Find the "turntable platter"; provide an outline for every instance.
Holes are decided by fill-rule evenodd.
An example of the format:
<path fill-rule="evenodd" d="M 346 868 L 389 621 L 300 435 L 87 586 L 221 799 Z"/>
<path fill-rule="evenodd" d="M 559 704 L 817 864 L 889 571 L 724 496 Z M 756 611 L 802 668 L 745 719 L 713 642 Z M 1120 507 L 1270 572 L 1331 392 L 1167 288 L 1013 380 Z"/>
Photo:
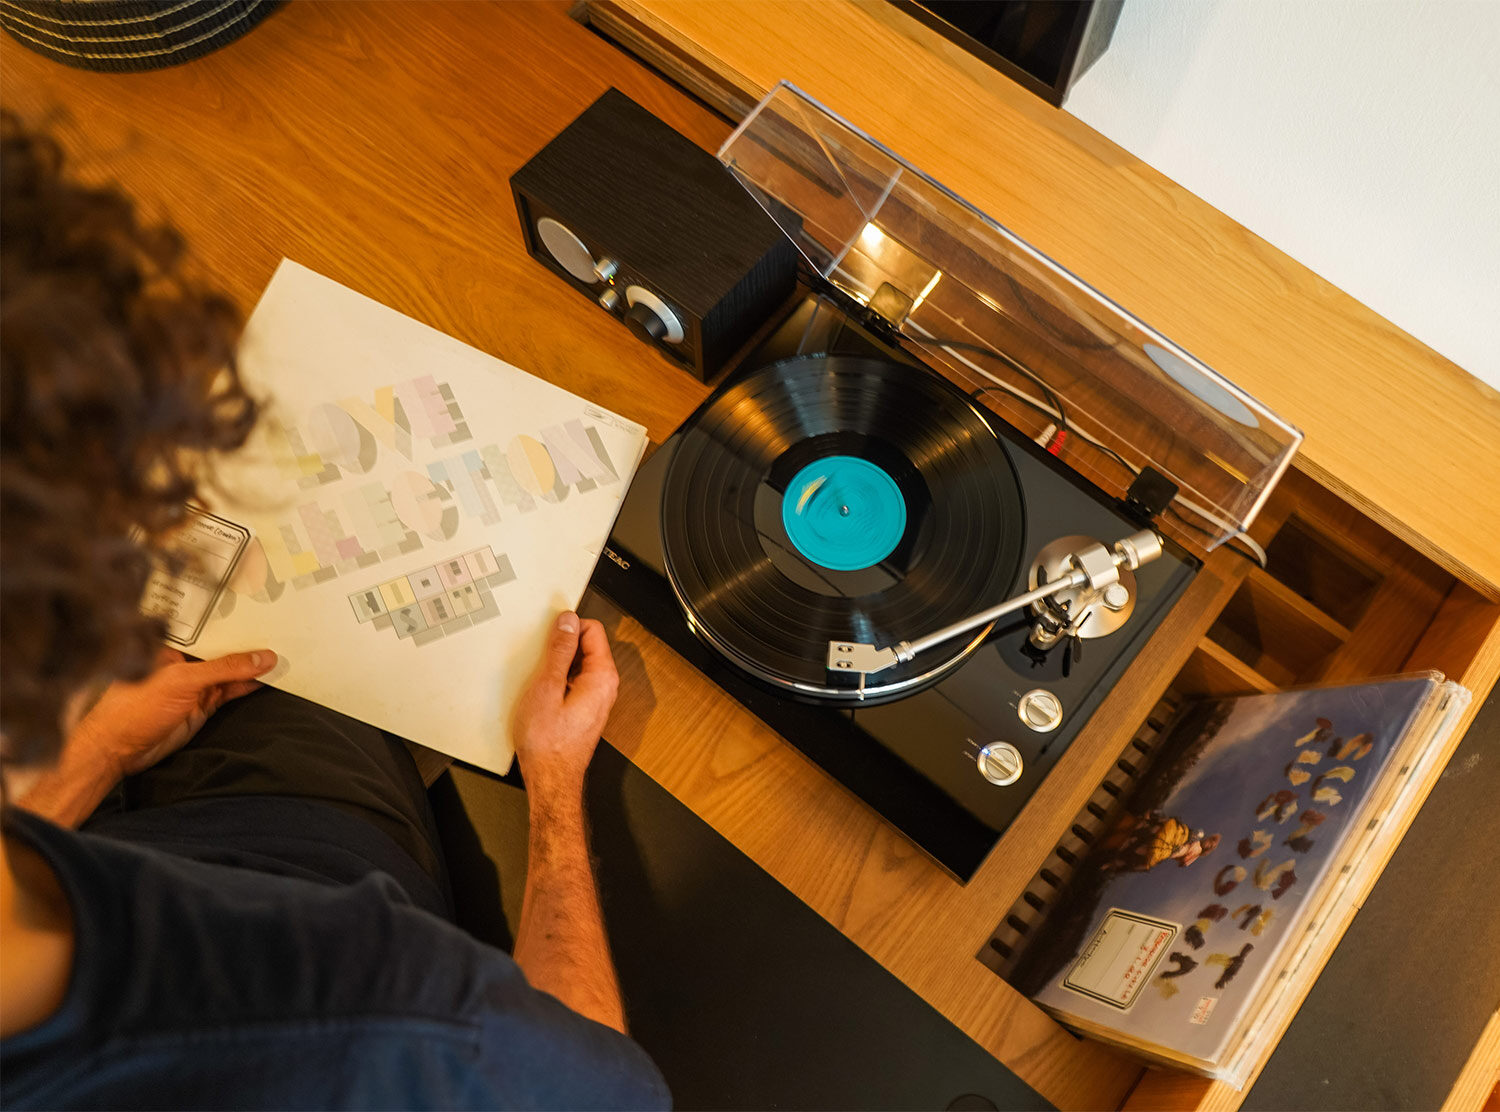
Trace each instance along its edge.
<path fill-rule="evenodd" d="M 888 644 L 955 621 L 1006 598 L 1019 575 L 1025 532 L 1020 489 L 1007 452 L 981 413 L 958 388 L 927 370 L 877 358 L 820 355 L 793 358 L 755 370 L 713 397 L 684 429 L 670 461 L 662 492 L 662 536 L 667 576 L 696 633 L 741 669 L 781 690 L 819 701 L 879 700 L 909 693 L 941 677 L 979 645 L 985 631 L 882 673 L 860 692 L 853 677 L 827 674 L 827 642 L 838 637 Z"/>

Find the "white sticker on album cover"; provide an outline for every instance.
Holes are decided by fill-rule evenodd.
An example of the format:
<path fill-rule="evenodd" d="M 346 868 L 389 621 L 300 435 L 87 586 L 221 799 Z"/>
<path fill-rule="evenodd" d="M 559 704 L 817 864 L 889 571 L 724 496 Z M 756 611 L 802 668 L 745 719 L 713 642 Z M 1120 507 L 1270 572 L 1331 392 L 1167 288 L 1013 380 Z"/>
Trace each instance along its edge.
<path fill-rule="evenodd" d="M 1064 988 L 1123 1011 L 1132 1006 L 1181 931 L 1180 924 L 1113 907 L 1062 982 Z"/>
<path fill-rule="evenodd" d="M 168 542 L 184 561 L 181 571 L 174 576 L 159 566 L 152 574 L 143 597 L 142 610 L 148 614 L 164 618 L 167 624 L 166 639 L 182 647 L 191 647 L 199 636 L 249 540 L 249 532 L 242 526 L 189 505 L 187 522 Z"/>

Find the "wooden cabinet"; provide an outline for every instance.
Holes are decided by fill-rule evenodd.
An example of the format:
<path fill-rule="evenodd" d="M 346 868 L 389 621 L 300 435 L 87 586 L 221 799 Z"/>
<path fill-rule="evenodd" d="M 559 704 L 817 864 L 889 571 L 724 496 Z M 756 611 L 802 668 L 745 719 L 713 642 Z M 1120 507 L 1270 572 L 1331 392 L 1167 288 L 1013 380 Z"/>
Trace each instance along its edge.
<path fill-rule="evenodd" d="M 1308 433 L 1302 453 L 1251 529 L 1271 555 L 1267 570 L 1220 549 L 967 887 L 960 887 L 795 758 L 735 721 L 691 771 L 661 766 L 663 781 L 847 935 L 1060 1107 L 1234 1108 L 1242 1095 L 1222 1084 L 1152 1069 L 1066 1033 L 997 976 L 1007 935 L 1015 942 L 1070 856 L 1079 853 L 1151 742 L 1152 724 L 1174 700 L 1193 694 L 1231 694 L 1437 668 L 1474 691 L 1471 718 L 1500 671 L 1500 396 L 1071 118 L 1032 100 L 889 6 L 875 3 L 683 3 L 676 0 L 595 0 L 587 14 L 596 26 L 736 120 L 777 80 L 788 79 L 929 172 L 1236 381 Z M 624 637 L 640 637 L 651 675 L 696 690 L 627 620 L 619 622 Z M 645 743 L 632 756 L 650 772 L 656 760 L 645 720 Z M 1319 969 L 1348 924 L 1330 930 Z M 775 791 L 782 806 L 756 796 Z"/>
<path fill-rule="evenodd" d="M 1307 683 L 1352 681 L 1403 672 L 1437 669 L 1453 675 L 1473 674 L 1484 644 L 1449 639 L 1449 623 L 1461 613 L 1493 642 L 1500 606 L 1488 602 L 1385 530 L 1367 520 L 1296 471 L 1274 494 L 1254 533 L 1265 540 L 1270 557 L 1268 570 L 1242 560 L 1230 573 L 1233 589 L 1227 586 L 1216 596 L 1224 603 L 1175 676 L 1160 674 L 1150 689 L 1162 697 L 1133 732 L 1082 807 L 1062 829 L 1050 855 L 1001 918 L 980 960 L 1002 977 L 1077 861 L 1107 825 L 1151 754 L 1161 728 L 1179 700 L 1198 695 L 1223 696 L 1273 691 Z M 1126 1107 L 1234 1107 L 1240 1095 L 1230 1088 L 1162 1070 L 1147 1070 Z M 1314 960 L 1321 969 L 1348 924 L 1345 920 L 1330 932 Z M 1379 876 L 1377 868 L 1358 897 L 1359 904 Z M 1095 734 L 1082 742 L 1091 746 L 1105 742 Z"/>
<path fill-rule="evenodd" d="M 639 767 L 1050 1100 L 1064 1108 L 1233 1107 L 1239 1094 L 1161 1072 L 1066 1032 L 978 960 L 999 923 L 1027 890 L 1164 697 L 1438 667 L 1483 697 L 1500 668 L 1500 514 L 1484 484 L 1500 474 L 1500 401 L 1485 387 L 1116 148 L 944 42 L 919 42 L 886 4 L 637 0 L 594 8 L 600 23 L 733 118 L 779 78 L 795 80 L 1302 426 L 1309 435 L 1299 465 L 1261 515 L 1254 534 L 1274 555 L 1269 576 L 1230 551 L 1217 551 L 971 882 L 962 886 L 636 623 L 592 599 L 609 624 L 623 685 L 606 736 Z M 698 405 L 708 388 L 644 346 L 526 255 L 506 178 L 607 88 L 614 85 L 707 149 L 723 141 L 730 125 L 575 21 L 559 1 L 529 4 L 388 4 L 289 4 L 233 46 L 184 66 L 124 78 L 66 70 L 5 41 L 4 106 L 52 123 L 87 177 L 120 181 L 152 216 L 170 215 L 206 272 L 248 310 L 284 255 L 644 424 L 658 443 Z"/>

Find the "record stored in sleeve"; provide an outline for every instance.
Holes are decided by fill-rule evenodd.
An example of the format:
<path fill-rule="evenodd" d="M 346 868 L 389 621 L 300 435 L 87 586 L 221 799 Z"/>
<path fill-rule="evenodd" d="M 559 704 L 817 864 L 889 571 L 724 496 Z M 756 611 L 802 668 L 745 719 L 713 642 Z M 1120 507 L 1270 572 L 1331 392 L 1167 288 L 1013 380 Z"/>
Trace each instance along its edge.
<path fill-rule="evenodd" d="M 955 386 L 926 369 L 875 358 L 820 355 L 793 358 L 753 371 L 712 397 L 681 433 L 664 480 L 661 523 L 667 576 L 696 633 L 735 665 L 780 689 L 821 701 L 877 701 L 909 693 L 941 677 L 983 642 L 984 629 L 870 677 L 861 690 L 851 675 L 830 676 L 825 665 L 829 640 L 850 639 L 884 645 L 917 637 L 1006 599 L 1017 582 L 1024 540 L 1023 500 L 1007 452 L 977 407 Z"/>

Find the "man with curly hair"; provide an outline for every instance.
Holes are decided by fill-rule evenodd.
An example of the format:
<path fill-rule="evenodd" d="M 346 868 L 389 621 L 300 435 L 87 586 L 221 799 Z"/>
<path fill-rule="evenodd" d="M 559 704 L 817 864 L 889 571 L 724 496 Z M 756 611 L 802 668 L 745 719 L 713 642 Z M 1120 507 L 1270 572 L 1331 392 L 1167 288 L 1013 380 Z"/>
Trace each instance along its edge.
<path fill-rule="evenodd" d="M 140 226 L 126 197 L 69 181 L 57 146 L 6 115 L 0 122 L 0 732 L 3 852 L 0 856 L 0 1061 L 6 1107 L 661 1107 L 669 1099 L 657 1070 L 628 1037 L 589 863 L 582 805 L 583 778 L 616 692 L 617 677 L 601 625 L 561 614 L 512 726 L 531 811 L 528 874 L 513 960 L 453 926 L 448 881 L 422 782 L 398 738 L 256 683 L 276 662 L 270 648 L 197 663 L 161 648 L 162 625 L 137 610 L 148 573 L 220 454 L 242 446 L 259 412 L 233 367 L 238 320 L 229 302 L 184 277 L 175 236 Z"/>

